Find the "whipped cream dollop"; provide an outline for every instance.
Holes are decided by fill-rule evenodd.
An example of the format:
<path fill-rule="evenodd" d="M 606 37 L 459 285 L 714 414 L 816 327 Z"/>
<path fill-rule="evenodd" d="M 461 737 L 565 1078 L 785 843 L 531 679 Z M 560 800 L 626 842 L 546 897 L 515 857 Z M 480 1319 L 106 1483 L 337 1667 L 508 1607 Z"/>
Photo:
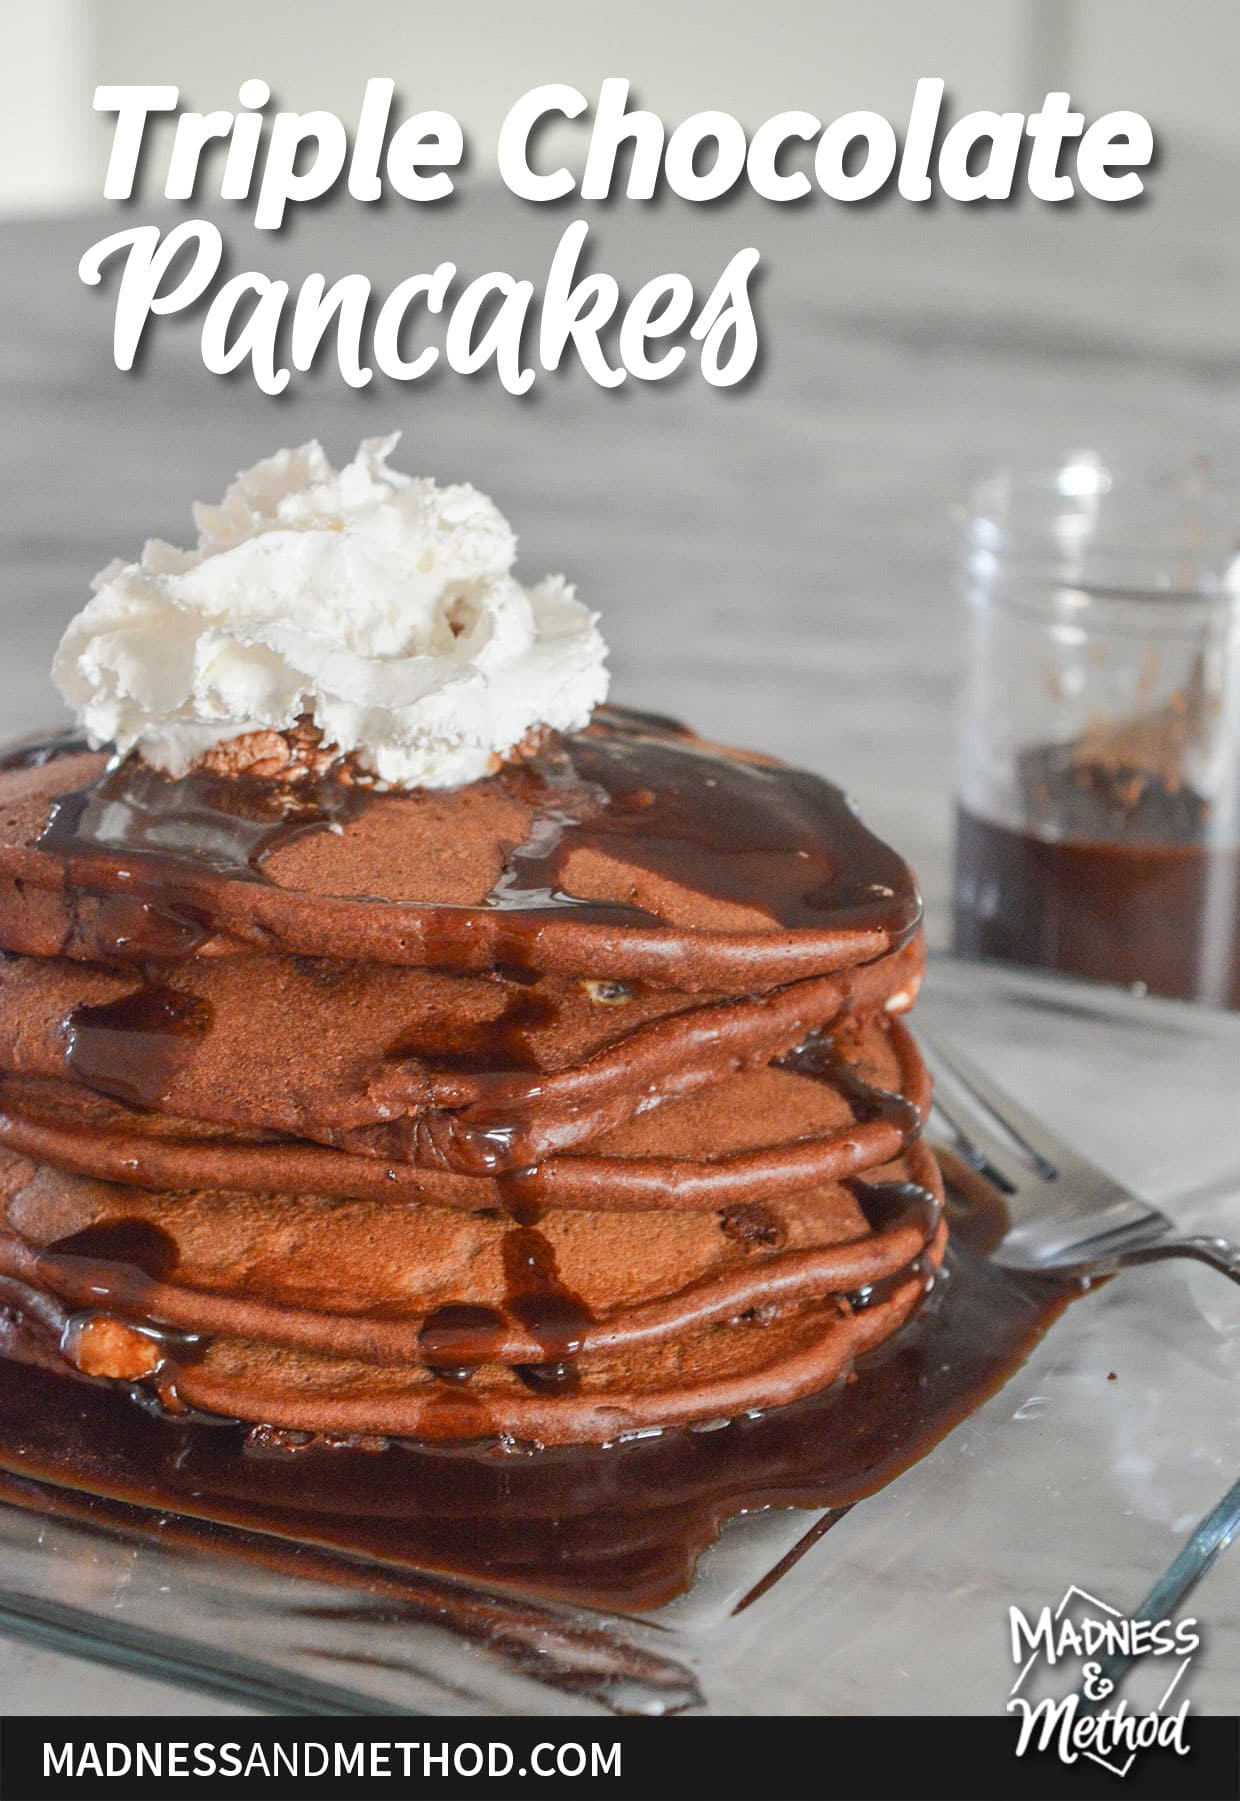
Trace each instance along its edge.
<path fill-rule="evenodd" d="M 138 750 L 153 765 L 178 776 L 215 745 L 256 731 L 287 729 L 308 714 L 327 742 L 391 785 L 441 787 L 464 784 L 488 773 L 536 727 L 578 730 L 607 693 L 606 648 L 593 616 L 558 575 L 526 588 L 513 575 L 517 538 L 493 502 L 469 485 L 441 486 L 388 467 L 396 435 L 364 441 L 352 462 L 336 471 L 317 442 L 278 452 L 237 477 L 219 506 L 195 506 L 196 550 L 149 540 L 138 562 L 114 561 L 95 578 L 92 598 L 64 633 L 53 667 L 54 679 L 92 743 Z"/>

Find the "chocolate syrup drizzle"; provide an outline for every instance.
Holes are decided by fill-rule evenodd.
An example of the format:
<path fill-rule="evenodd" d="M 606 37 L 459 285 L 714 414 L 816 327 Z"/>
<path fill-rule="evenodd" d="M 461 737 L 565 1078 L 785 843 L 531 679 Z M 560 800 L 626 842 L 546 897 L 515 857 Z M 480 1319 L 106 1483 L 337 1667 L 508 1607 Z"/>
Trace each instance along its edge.
<path fill-rule="evenodd" d="M 505 1361 L 504 1348 L 514 1324 L 537 1343 L 538 1358 L 509 1366 L 522 1384 L 537 1392 L 573 1393 L 579 1385 L 577 1359 L 595 1317 L 585 1302 L 562 1281 L 552 1244 L 539 1228 L 540 1210 L 526 1195 L 527 1174 L 518 1171 L 495 1180 L 513 1224 L 500 1245 L 506 1289 L 501 1308 L 461 1300 L 445 1303 L 426 1317 L 419 1330 L 419 1351 L 429 1372 L 456 1392 L 435 1398 L 436 1411 L 452 1415 L 438 1423 L 458 1437 L 483 1438 L 497 1429 L 481 1401 L 461 1392 L 479 1365 Z M 177 1263 L 177 1246 L 167 1233 L 139 1219 L 105 1220 L 43 1248 L 38 1265 L 56 1292 L 92 1296 L 141 1331 L 163 1331 L 151 1312 L 151 1283 L 170 1276 Z M 935 1266 L 927 1252 L 941 1218 L 941 1206 L 933 1192 L 910 1181 L 876 1183 L 855 1177 L 847 1182 L 871 1231 L 886 1234 L 913 1225 L 923 1251 L 888 1276 L 841 1298 L 855 1311 L 886 1301 L 916 1275 L 927 1293 L 935 1286 Z M 904 1098 L 866 1082 L 826 1035 L 816 1034 L 785 1063 L 811 1079 L 827 1081 L 845 1097 L 858 1120 L 890 1119 L 900 1127 L 902 1151 L 909 1150 L 922 1129 L 919 1110 Z M 163 1366 L 155 1374 L 155 1390 L 163 1398 L 172 1378 Z M 191 1334 L 195 1358 L 206 1342 Z M 123 1072 L 113 1086 L 124 1086 Z"/>
<path fill-rule="evenodd" d="M 554 1252 L 546 1237 L 533 1226 L 517 1224 L 504 1236 L 502 1250 L 506 1286 L 505 1309 L 527 1329 L 540 1348 L 539 1361 L 514 1366 L 514 1373 L 530 1389 L 551 1392 L 572 1392 L 578 1385 L 576 1360 L 586 1330 L 593 1321 L 593 1314 L 583 1301 L 563 1284 L 557 1268 Z"/>
<path fill-rule="evenodd" d="M 799 1048 L 779 1061 L 783 1067 L 829 1085 L 847 1102 L 857 1123 L 888 1122 L 898 1129 L 902 1149 L 907 1150 L 921 1133 L 922 1121 L 919 1108 L 904 1096 L 868 1083 L 840 1052 L 832 1036 L 827 1033 L 814 1033 Z"/>
<path fill-rule="evenodd" d="M 465 1301 L 446 1302 L 426 1317 L 418 1333 L 421 1357 L 432 1376 L 455 1386 L 463 1385 L 482 1364 L 506 1361 L 503 1348 L 515 1323 L 538 1345 L 538 1359 L 510 1366 L 525 1385 L 537 1391 L 573 1392 L 578 1385 L 577 1358 L 595 1317 L 585 1302 L 562 1282 L 552 1244 L 538 1228 L 539 1209 L 525 1197 L 525 1177 L 519 1172 L 496 1181 L 514 1223 L 501 1244 L 506 1293 L 500 1309 Z M 37 1266 L 56 1293 L 93 1297 L 138 1330 L 163 1330 L 152 1311 L 152 1283 L 169 1278 L 178 1264 L 177 1246 L 169 1234 L 140 1218 L 106 1219 L 43 1248 Z M 911 1181 L 874 1182 L 852 1177 L 847 1182 L 872 1233 L 887 1234 L 912 1226 L 924 1251 L 883 1279 L 841 1298 L 855 1310 L 876 1305 L 919 1274 L 928 1293 L 935 1281 L 934 1263 L 926 1253 L 938 1229 L 942 1208 L 934 1192 Z M 831 1041 L 819 1035 L 796 1056 L 807 1076 L 830 1081 L 844 1093 L 858 1118 L 891 1117 L 900 1123 L 906 1152 L 920 1131 L 920 1112 L 903 1098 L 868 1084 L 842 1060 Z M 721 1227 L 727 1235 L 770 1242 L 761 1207 L 721 1214 Z M 481 1404 L 457 1398 L 456 1435 L 482 1437 L 496 1429 Z M 205 1342 L 191 1334 L 198 1349 Z"/>
<path fill-rule="evenodd" d="M 95 782 L 58 798 L 37 845 L 72 862 L 94 856 L 104 871 L 122 866 L 172 875 L 181 865 L 194 872 L 208 871 L 237 880 L 266 881 L 262 866 L 266 857 L 310 831 L 343 822 L 360 812 L 370 800 L 370 791 L 327 774 L 281 783 L 246 775 L 226 776 L 202 769 L 173 780 L 133 756 L 108 766 Z"/>
<path fill-rule="evenodd" d="M 900 943 L 916 929 L 921 907 L 905 864 L 867 831 L 840 790 L 806 772 L 714 752 L 672 721 L 613 707 L 600 709 L 590 729 L 567 738 L 553 737 L 538 755 L 495 776 L 527 805 L 532 819 L 523 843 L 510 848 L 486 906 L 504 912 L 511 948 L 534 956 L 540 925 L 550 911 L 604 923 L 659 924 L 641 907 L 580 899 L 567 889 L 570 860 L 578 850 L 607 853 L 712 898 L 762 908 L 783 927 L 860 927 L 886 930 Z M 339 829 L 383 798 L 335 769 L 282 782 L 198 771 L 173 781 L 131 756 L 57 801 L 37 845 L 65 866 L 74 942 L 85 919 L 91 953 L 142 966 L 145 988 L 103 1007 L 79 1007 L 65 1022 L 68 1068 L 88 1087 L 137 1109 L 155 1109 L 169 1091 L 179 1055 L 211 1026 L 207 1009 L 167 985 L 167 968 L 195 954 L 212 935 L 221 882 L 267 883 L 266 859 L 310 831 Z M 554 1020 L 554 1006 L 518 980 L 501 1018 L 481 1028 L 390 1047 L 392 1058 L 429 1054 L 444 1070 L 487 1071 L 533 1068 L 530 1032 Z M 496 1174 L 513 1168 L 511 1121 L 484 1121 L 468 1132 L 472 1174 Z M 80 740 L 63 735 L 15 749 L 13 767 L 46 762 L 80 749 Z M 414 1154 L 405 1125 L 373 1132 L 375 1153 L 403 1162 Z M 531 974 L 519 960 L 503 972 L 519 979 Z"/>
<path fill-rule="evenodd" d="M 204 1036 L 211 1027 L 211 1006 L 202 998 L 153 983 L 107 1004 L 80 1006 L 69 1013 L 65 1026 L 67 1067 L 76 1078 L 91 1089 L 142 1112 L 157 1108 L 167 1095 L 179 1050 Z"/>
<path fill-rule="evenodd" d="M 508 987 L 502 1011 L 496 1017 L 470 1024 L 453 1021 L 442 1021 L 436 1028 L 426 1027 L 415 1037 L 403 1036 L 387 1048 L 386 1059 L 396 1064 L 412 1058 L 433 1063 L 438 1069 L 472 1074 L 485 1070 L 536 1070 L 541 1066 L 529 1039 L 535 1030 L 556 1022 L 556 1004 L 527 980 Z M 499 977 L 513 983 L 512 972 L 494 972 Z"/>
<path fill-rule="evenodd" d="M 88 1282 L 96 1283 L 111 1303 L 141 1307 L 150 1282 L 170 1279 L 179 1264 L 179 1250 L 174 1238 L 160 1227 L 140 1217 L 122 1217 L 100 1221 L 44 1245 L 38 1261 L 50 1270 L 63 1270 L 74 1265 Z"/>
<path fill-rule="evenodd" d="M 787 766 L 722 755 L 655 717 L 613 707 L 600 709 L 593 725 L 513 772 L 518 785 L 527 773 L 535 784 L 533 822 L 525 842 L 511 850 L 488 904 L 527 912 L 568 907 L 604 910 L 606 918 L 650 922 L 652 916 L 640 908 L 581 900 L 568 891 L 565 868 L 573 851 L 592 850 L 616 856 L 703 895 L 763 911 L 785 928 L 865 928 L 885 930 L 901 941 L 915 929 L 921 909 L 903 860 L 872 837 L 841 790 L 819 777 Z"/>
<path fill-rule="evenodd" d="M 421 1328 L 420 1343 L 427 1365 L 441 1378 L 461 1384 L 477 1365 L 498 1360 L 509 1322 L 518 1321 L 539 1344 L 540 1361 L 514 1366 L 514 1373 L 531 1389 L 573 1392 L 579 1381 L 575 1362 L 586 1331 L 595 1321 L 586 1304 L 562 1284 L 551 1244 L 537 1228 L 539 1210 L 524 1195 L 529 1172 L 512 1172 L 495 1178 L 515 1225 L 502 1243 L 506 1289 L 503 1310 L 461 1302 L 448 1303 L 430 1315 Z M 857 1122 L 888 1120 L 899 1128 L 901 1153 L 908 1151 L 920 1135 L 923 1123 L 919 1109 L 904 1097 L 869 1083 L 845 1059 L 829 1035 L 816 1034 L 782 1063 L 798 1073 L 829 1084 L 847 1101 Z M 930 1246 L 943 1211 L 935 1193 L 913 1182 L 872 1183 L 856 1177 L 847 1182 L 871 1231 L 878 1233 L 913 1224 L 924 1246 Z M 924 1255 L 887 1278 L 845 1298 L 855 1308 L 869 1307 L 890 1296 L 914 1274 L 920 1275 L 928 1292 L 934 1282 L 933 1265 Z"/>
<path fill-rule="evenodd" d="M 574 852 L 594 850 L 715 899 L 761 910 L 783 929 L 867 929 L 889 933 L 893 946 L 908 941 L 920 921 L 920 902 L 906 865 L 864 827 L 843 792 L 803 770 L 718 753 L 658 717 L 602 707 L 584 733 L 552 738 L 538 754 L 491 777 L 530 807 L 531 820 L 524 842 L 512 847 L 484 906 L 512 915 L 506 939 L 514 951 L 531 948 L 546 915 L 566 912 L 598 924 L 659 925 L 658 917 L 640 907 L 574 896 L 566 872 Z M 266 881 L 265 861 L 308 831 L 341 826 L 386 797 L 332 770 L 283 782 L 197 771 L 172 781 L 131 755 L 83 788 L 59 797 L 36 847 L 63 861 L 72 891 L 96 904 L 119 903 L 110 940 L 117 957 L 171 960 L 192 955 L 210 935 L 221 881 Z M 74 743 L 49 740 L 18 753 L 26 763 L 67 754 Z"/>

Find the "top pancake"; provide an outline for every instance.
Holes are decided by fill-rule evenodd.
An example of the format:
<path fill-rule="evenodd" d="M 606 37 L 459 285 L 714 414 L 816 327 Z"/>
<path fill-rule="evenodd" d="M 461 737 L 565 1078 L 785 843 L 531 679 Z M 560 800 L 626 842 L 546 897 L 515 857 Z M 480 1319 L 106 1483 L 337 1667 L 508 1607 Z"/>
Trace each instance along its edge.
<path fill-rule="evenodd" d="M 281 787 L 247 778 L 192 776 L 173 783 L 131 762 L 108 774 L 102 756 L 82 752 L 0 772 L 0 948 L 41 956 L 148 960 L 254 948 L 397 965 L 480 970 L 500 963 L 547 973 L 657 982 L 684 991 L 744 992 L 866 963 L 908 942 L 919 924 L 920 904 L 908 866 L 862 826 L 838 789 L 814 776 L 708 743 L 665 722 L 603 708 L 585 733 L 547 740 L 529 759 L 461 789 L 380 794 L 322 776 Z"/>

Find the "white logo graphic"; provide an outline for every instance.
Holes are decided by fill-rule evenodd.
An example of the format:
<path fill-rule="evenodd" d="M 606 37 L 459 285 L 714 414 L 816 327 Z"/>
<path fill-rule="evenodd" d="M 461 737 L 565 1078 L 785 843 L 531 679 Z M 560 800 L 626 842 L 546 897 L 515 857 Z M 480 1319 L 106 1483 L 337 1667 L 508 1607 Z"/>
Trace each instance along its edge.
<path fill-rule="evenodd" d="M 1031 1750 L 1053 1750 L 1065 1765 L 1087 1757 L 1120 1778 L 1127 1774 L 1139 1750 L 1157 1746 L 1185 1754 L 1188 1699 L 1183 1697 L 1183 1680 L 1201 1641 L 1196 1619 L 1131 1620 L 1116 1608 L 1072 1584 L 1054 1610 L 1046 1606 L 1032 1619 L 1016 1606 L 1009 1607 L 1011 1651 L 1018 1672 L 1005 1706 L 1020 1722 L 1017 1757 Z M 1108 1707 L 1122 1673 L 1130 1666 L 1145 1668 L 1152 1682 L 1151 1705 L 1143 1708 L 1123 1699 Z"/>

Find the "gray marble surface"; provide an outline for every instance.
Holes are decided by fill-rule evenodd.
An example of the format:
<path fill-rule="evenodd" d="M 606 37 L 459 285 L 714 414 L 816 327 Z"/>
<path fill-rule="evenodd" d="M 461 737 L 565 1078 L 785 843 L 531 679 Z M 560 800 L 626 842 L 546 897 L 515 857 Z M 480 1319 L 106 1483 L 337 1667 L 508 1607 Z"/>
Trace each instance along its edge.
<path fill-rule="evenodd" d="M 403 427 L 405 466 L 474 482 L 493 494 L 521 531 L 523 570 L 563 569 L 603 614 L 620 698 L 684 715 L 706 732 L 757 745 L 834 775 L 922 873 L 933 933 L 943 936 L 949 869 L 951 703 L 960 626 L 951 590 L 951 507 L 978 473 L 999 460 L 1040 461 L 1083 443 L 1135 465 L 1179 465 L 1195 454 L 1236 467 L 1240 351 L 1234 303 L 1240 280 L 1238 172 L 1167 141 L 1146 202 L 1136 207 L 912 208 L 896 200 L 854 209 L 722 207 L 587 208 L 596 259 L 630 284 L 670 267 L 708 286 L 737 247 L 761 248 L 762 368 L 743 390 L 721 395 L 692 376 L 608 395 L 577 374 L 543 378 L 523 401 L 487 381 L 447 376 L 411 388 L 379 382 L 356 394 L 325 370 L 276 401 L 203 371 L 192 322 L 157 322 L 138 373 L 123 377 L 110 366 L 111 297 L 77 283 L 76 262 L 90 242 L 130 220 L 116 214 L 7 225 L 0 232 L 0 730 L 22 732 L 58 715 L 46 672 L 55 639 L 98 566 L 154 533 L 186 541 L 190 499 L 215 497 L 235 469 L 275 446 L 318 434 L 339 457 L 364 434 Z M 504 267 L 540 282 L 569 211 L 530 208 L 480 188 L 443 213 L 308 209 L 285 239 L 258 245 L 232 220 L 233 268 L 367 270 L 381 289 L 450 255 L 470 272 Z M 4 1649 L 0 1685 L 5 1707 L 161 1705 L 153 1688 L 129 1691 L 40 1653 Z"/>

